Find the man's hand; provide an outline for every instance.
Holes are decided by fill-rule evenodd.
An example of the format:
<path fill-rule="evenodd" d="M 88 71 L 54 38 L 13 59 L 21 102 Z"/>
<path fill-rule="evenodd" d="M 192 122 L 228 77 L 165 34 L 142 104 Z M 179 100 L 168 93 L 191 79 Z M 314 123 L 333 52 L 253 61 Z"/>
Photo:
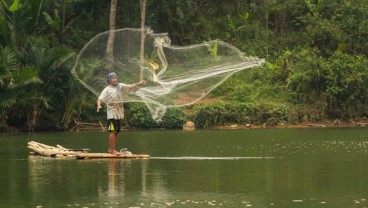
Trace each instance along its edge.
<path fill-rule="evenodd" d="M 129 88 L 134 88 L 134 89 L 138 87 L 140 85 L 142 85 L 146 83 L 146 81 L 145 80 L 141 80 L 140 82 L 133 84 L 130 85 Z"/>
<path fill-rule="evenodd" d="M 102 101 L 99 99 L 97 99 L 97 110 L 95 111 L 99 112 L 102 107 Z"/>

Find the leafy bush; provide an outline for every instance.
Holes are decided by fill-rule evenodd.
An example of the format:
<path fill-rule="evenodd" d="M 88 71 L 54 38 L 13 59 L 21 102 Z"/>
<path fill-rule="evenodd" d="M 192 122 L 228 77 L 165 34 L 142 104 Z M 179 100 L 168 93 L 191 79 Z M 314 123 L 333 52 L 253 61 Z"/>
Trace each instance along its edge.
<path fill-rule="evenodd" d="M 225 122 L 226 107 L 224 102 L 220 100 L 206 105 L 201 105 L 197 108 L 195 113 L 193 116 L 194 123 L 196 124 L 196 127 L 200 128 L 204 128 L 211 127 L 217 125 L 223 125 Z"/>
<path fill-rule="evenodd" d="M 185 123 L 187 119 L 185 114 L 183 110 L 179 108 L 171 108 L 167 109 L 166 113 L 162 120 L 163 121 L 158 122 L 154 121 L 146 105 L 142 103 L 128 103 L 126 110 L 126 119 L 128 123 L 131 127 L 140 128 L 162 128 L 171 129 L 182 128 L 183 124 Z"/>
<path fill-rule="evenodd" d="M 288 69 L 287 87 L 292 91 L 294 96 L 292 100 L 298 104 L 312 104 L 316 101 L 320 100 L 323 96 L 326 89 L 326 71 L 325 67 L 326 63 L 325 59 L 319 56 L 315 50 L 312 51 L 304 49 L 298 52 L 294 52 L 289 63 Z"/>
<path fill-rule="evenodd" d="M 261 124 L 274 125 L 278 125 L 282 123 L 289 123 L 287 122 L 295 123 L 298 119 L 298 115 L 295 111 L 291 111 L 289 107 L 283 104 L 267 103 L 253 104 L 255 103 L 246 103 L 236 102 L 226 103 L 222 101 L 218 101 L 213 103 L 205 105 L 199 106 L 196 112 L 193 116 L 193 120 L 198 128 L 204 128 L 217 126 L 226 124 L 233 123 L 241 125 L 248 124 L 263 125 Z"/>
<path fill-rule="evenodd" d="M 187 121 L 187 117 L 183 110 L 180 108 L 169 108 L 166 112 L 166 113 L 162 120 L 159 124 L 161 128 L 171 129 L 175 129 L 182 128 L 186 121 Z"/>
<path fill-rule="evenodd" d="M 365 116 L 367 116 L 368 108 L 366 104 L 368 101 L 368 60 L 362 56 L 354 56 L 337 52 L 328 60 L 327 67 L 327 73 L 326 77 L 327 81 L 327 87 L 326 91 L 327 95 L 328 114 L 332 117 L 337 117 L 343 119 L 355 118 Z"/>
<path fill-rule="evenodd" d="M 288 122 L 288 118 L 289 108 L 286 106 L 281 104 L 273 103 L 262 103 L 257 105 L 256 105 L 253 110 L 253 121 L 256 125 L 257 124 L 278 125 L 279 124 Z"/>

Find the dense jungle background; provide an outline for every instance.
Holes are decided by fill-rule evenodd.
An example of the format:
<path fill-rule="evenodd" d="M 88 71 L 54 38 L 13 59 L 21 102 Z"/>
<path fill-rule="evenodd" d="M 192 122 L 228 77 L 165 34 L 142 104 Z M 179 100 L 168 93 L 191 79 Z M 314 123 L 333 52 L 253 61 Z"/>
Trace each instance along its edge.
<path fill-rule="evenodd" d="M 154 122 L 144 105 L 137 103 L 126 104 L 126 117 L 124 125 L 133 128 L 180 128 L 188 120 L 192 120 L 197 127 L 204 128 L 233 124 L 240 125 L 289 125 L 302 123 L 328 121 L 332 123 L 365 121 L 368 114 L 368 0 L 156 0 L 147 0 L 145 25 L 157 33 L 168 32 L 173 45 L 183 46 L 216 39 L 232 44 L 247 55 L 256 56 L 268 60 L 263 67 L 242 71 L 229 79 L 207 97 L 213 102 L 203 102 L 186 109 L 170 109 L 161 123 Z M 80 49 L 94 36 L 109 29 L 110 1 L 92 0 L 0 0 L 0 131 L 42 131 L 77 130 L 81 123 L 101 123 L 105 125 L 105 113 L 96 113 L 96 97 L 82 86 L 72 77 L 70 70 Z M 139 28 L 141 23 L 141 9 L 139 0 L 117 1 L 116 20 L 116 28 Z"/>

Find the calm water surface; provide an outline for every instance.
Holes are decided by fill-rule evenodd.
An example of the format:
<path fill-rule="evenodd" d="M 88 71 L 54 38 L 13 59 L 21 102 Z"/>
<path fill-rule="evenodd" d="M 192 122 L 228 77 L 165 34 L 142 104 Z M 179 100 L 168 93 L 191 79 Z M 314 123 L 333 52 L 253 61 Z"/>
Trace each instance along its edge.
<path fill-rule="evenodd" d="M 212 130 L 188 132 L 180 131 L 132 131 L 124 132 L 119 136 L 118 147 L 128 147 L 134 153 L 150 154 L 153 158 L 147 159 L 115 160 L 111 159 L 91 160 L 57 159 L 29 156 L 27 141 L 35 141 L 51 145 L 59 144 L 65 147 L 76 148 L 90 148 L 92 152 L 106 152 L 108 144 L 107 134 L 103 132 L 60 133 L 0 134 L 0 207 L 176 207 L 330 207 L 368 207 L 368 128 L 344 128 L 342 129 L 263 129 L 241 130 Z"/>

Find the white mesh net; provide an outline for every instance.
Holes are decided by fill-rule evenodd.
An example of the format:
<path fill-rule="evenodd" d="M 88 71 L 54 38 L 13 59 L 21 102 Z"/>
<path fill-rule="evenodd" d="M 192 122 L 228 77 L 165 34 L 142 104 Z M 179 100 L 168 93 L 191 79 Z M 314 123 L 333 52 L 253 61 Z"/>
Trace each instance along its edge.
<path fill-rule="evenodd" d="M 236 48 L 229 44 L 218 40 L 182 47 L 172 46 L 169 37 L 165 34 L 157 34 L 145 27 L 144 52 L 144 60 L 141 65 L 140 57 L 141 29 L 133 29 L 129 28 L 112 31 L 108 31 L 97 35 L 86 44 L 79 54 L 74 67 L 72 73 L 85 87 L 98 96 L 102 90 L 106 85 L 106 75 L 112 71 L 116 73 L 118 77 L 118 81 L 127 84 L 139 82 L 142 73 L 146 84 L 123 95 L 121 102 L 144 102 L 148 107 L 154 120 L 159 121 L 164 115 L 167 108 L 185 106 L 190 105 L 201 99 L 218 86 L 234 73 L 238 71 L 254 67 L 259 67 L 264 63 L 264 59 L 259 59 L 255 57 L 248 57 Z M 109 39 L 109 35 L 113 35 L 113 50 L 109 57 L 106 52 Z"/>

